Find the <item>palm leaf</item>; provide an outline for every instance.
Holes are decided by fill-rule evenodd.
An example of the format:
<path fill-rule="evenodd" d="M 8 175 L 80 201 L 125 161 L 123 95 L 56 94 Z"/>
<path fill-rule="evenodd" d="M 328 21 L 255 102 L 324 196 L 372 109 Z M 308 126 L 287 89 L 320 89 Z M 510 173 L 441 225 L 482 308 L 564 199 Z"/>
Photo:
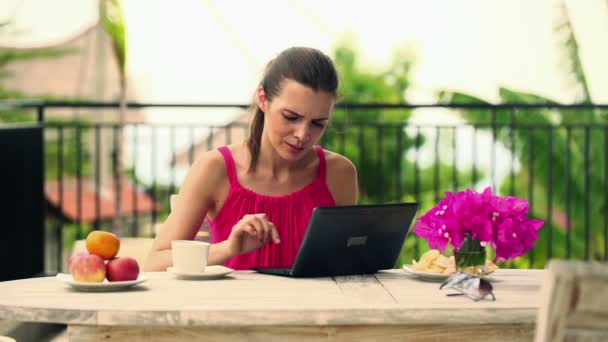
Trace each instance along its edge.
<path fill-rule="evenodd" d="M 127 49 L 126 34 L 126 27 L 121 2 L 120 0 L 102 0 L 100 3 L 100 12 L 104 28 L 111 37 L 115 55 L 117 59 L 120 72 L 122 77 L 125 77 L 126 69 L 126 53 Z"/>
<path fill-rule="evenodd" d="M 581 89 L 581 102 L 591 102 L 591 97 L 585 73 L 584 72 L 579 51 L 579 45 L 574 34 L 570 17 L 567 7 L 564 1 L 562 0 L 559 5 L 559 9 L 555 31 L 561 39 L 559 46 L 563 49 L 562 58 L 562 63 L 566 73 L 566 77 L 570 79 L 571 84 L 576 87 Z"/>

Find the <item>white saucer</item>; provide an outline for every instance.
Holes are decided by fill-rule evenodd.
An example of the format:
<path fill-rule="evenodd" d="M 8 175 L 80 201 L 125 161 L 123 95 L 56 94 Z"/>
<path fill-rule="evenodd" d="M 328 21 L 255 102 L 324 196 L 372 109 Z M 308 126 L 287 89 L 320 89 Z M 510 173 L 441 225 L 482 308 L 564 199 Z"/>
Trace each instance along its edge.
<path fill-rule="evenodd" d="M 203 272 L 191 273 L 187 273 L 179 272 L 173 267 L 168 267 L 166 271 L 175 275 L 179 278 L 186 279 L 200 279 L 202 280 L 207 279 L 207 280 L 220 278 L 234 271 L 233 269 L 224 266 L 219 265 L 207 266 Z"/>
<path fill-rule="evenodd" d="M 92 283 L 78 282 L 73 279 L 72 275 L 64 273 L 59 273 L 56 275 L 56 279 L 65 283 L 69 285 L 74 289 L 79 291 L 94 292 L 100 292 L 119 291 L 124 290 L 143 282 L 148 278 L 140 274 L 136 280 L 128 281 L 123 281 L 111 282 L 107 281 L 107 279 L 100 283 Z"/>
<path fill-rule="evenodd" d="M 418 271 L 413 269 L 412 265 L 403 265 L 403 270 L 406 272 L 415 276 L 421 280 L 428 281 L 441 282 L 445 280 L 454 273 L 438 273 L 422 271 Z M 490 278 L 489 275 L 495 271 L 487 273 L 483 278 Z"/>
<path fill-rule="evenodd" d="M 429 281 L 436 281 L 438 282 L 443 281 L 448 278 L 451 274 L 436 273 L 430 272 L 420 271 L 414 270 L 412 266 L 410 265 L 403 265 L 403 268 L 406 272 L 411 274 L 422 280 Z"/>

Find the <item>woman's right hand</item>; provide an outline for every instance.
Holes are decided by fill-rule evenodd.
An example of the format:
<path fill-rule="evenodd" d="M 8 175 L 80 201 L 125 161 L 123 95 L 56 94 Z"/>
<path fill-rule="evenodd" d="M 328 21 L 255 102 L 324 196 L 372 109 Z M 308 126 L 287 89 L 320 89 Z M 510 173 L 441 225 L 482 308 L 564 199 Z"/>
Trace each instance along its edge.
<path fill-rule="evenodd" d="M 227 240 L 230 255 L 235 256 L 256 250 L 271 242 L 276 244 L 280 243 L 280 237 L 273 223 L 269 221 L 267 215 L 263 213 L 258 214 L 249 214 L 244 216 L 233 228 Z"/>

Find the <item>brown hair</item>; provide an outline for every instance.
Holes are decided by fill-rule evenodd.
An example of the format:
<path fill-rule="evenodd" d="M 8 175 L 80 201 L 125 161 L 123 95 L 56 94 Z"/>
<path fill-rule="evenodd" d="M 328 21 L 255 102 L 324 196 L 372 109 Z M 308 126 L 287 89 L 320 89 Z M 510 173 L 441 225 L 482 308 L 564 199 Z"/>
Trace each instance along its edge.
<path fill-rule="evenodd" d="M 331 58 L 320 51 L 312 48 L 298 47 L 292 47 L 282 52 L 267 64 L 260 86 L 262 86 L 267 100 L 270 101 L 282 91 L 283 81 L 287 79 L 293 80 L 301 84 L 309 87 L 315 91 L 321 90 L 332 94 L 336 97 L 339 80 L 336 69 Z M 251 159 L 248 172 L 253 172 L 256 168 L 259 157 L 264 121 L 264 113 L 254 100 L 252 107 L 254 112 L 247 144 L 251 155 Z"/>

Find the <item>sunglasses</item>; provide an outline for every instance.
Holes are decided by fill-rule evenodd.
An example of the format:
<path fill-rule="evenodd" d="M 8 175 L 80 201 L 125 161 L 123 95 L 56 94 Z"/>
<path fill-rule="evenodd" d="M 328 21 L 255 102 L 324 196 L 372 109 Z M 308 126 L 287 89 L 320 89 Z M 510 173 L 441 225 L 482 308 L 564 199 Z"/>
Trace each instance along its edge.
<path fill-rule="evenodd" d="M 446 281 L 441 284 L 440 289 L 446 288 L 447 289 L 452 289 L 457 291 L 460 293 L 452 293 L 446 295 L 448 296 L 457 296 L 464 295 L 475 301 L 480 301 L 490 295 L 493 301 L 497 300 L 492 292 L 493 288 L 489 281 L 476 275 L 462 272 L 454 274 L 447 278 Z"/>

